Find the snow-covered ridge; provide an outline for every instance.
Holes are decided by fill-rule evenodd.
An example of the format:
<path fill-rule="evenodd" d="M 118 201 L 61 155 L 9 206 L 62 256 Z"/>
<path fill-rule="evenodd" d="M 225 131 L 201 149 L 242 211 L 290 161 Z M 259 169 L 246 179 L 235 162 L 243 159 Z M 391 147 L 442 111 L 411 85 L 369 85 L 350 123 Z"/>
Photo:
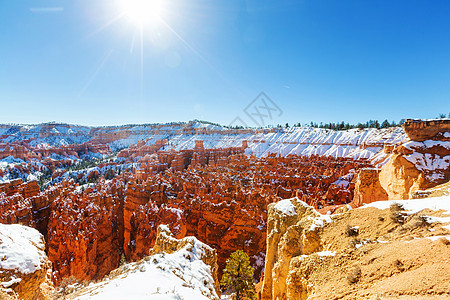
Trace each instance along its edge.
<path fill-rule="evenodd" d="M 196 299 L 200 300 L 219 299 L 215 289 L 215 283 L 212 268 L 203 261 L 207 251 L 212 252 L 212 248 L 193 237 L 186 237 L 181 240 L 177 240 L 171 236 L 168 226 L 160 225 L 158 229 L 158 239 L 162 239 L 171 244 L 179 242 L 182 247 L 171 253 L 159 252 L 145 258 L 138 262 L 127 264 L 112 272 L 109 277 L 100 282 L 91 284 L 68 297 L 71 299 L 150 299 L 154 300 L 177 299 Z"/>
<path fill-rule="evenodd" d="M 337 131 L 319 128 L 303 127 L 254 129 L 234 130 L 219 126 L 197 122 L 184 123 L 132 125 L 109 127 L 90 127 L 64 124 L 12 125 L 0 125 L 0 143 L 28 140 L 30 145 L 35 147 L 56 146 L 72 144 L 79 144 L 90 141 L 100 142 L 105 141 L 109 144 L 112 150 L 124 148 L 143 140 L 149 145 L 154 144 L 157 140 L 168 139 L 168 144 L 165 149 L 181 150 L 194 148 L 196 140 L 203 140 L 205 148 L 241 147 L 243 141 L 247 141 L 249 147 L 245 152 L 259 157 L 274 153 L 284 156 L 291 154 L 306 155 L 321 155 L 337 157 L 366 158 L 370 159 L 381 152 L 385 144 L 392 145 L 399 144 L 407 140 L 407 136 L 402 128 L 395 128 L 377 129 L 373 128 L 363 129 L 352 129 L 344 131 Z M 384 157 L 377 159 L 382 161 Z"/>
<path fill-rule="evenodd" d="M 317 128 L 303 127 L 277 129 L 273 132 L 264 132 L 240 134 L 182 135 L 172 136 L 169 143 L 173 146 L 165 147 L 175 150 L 193 149 L 195 145 L 195 140 L 203 140 L 205 148 L 241 147 L 243 141 L 247 141 L 249 147 L 246 151 L 246 154 L 252 154 L 258 157 L 265 156 L 274 153 L 284 156 L 293 154 L 302 155 L 314 155 L 340 157 L 361 158 L 365 158 L 369 159 L 373 158 L 382 151 L 385 144 L 390 145 L 400 144 L 408 139 L 402 128 L 371 129 L 353 129 L 345 131 L 337 131 Z M 381 160 L 386 157 L 381 157 Z"/>

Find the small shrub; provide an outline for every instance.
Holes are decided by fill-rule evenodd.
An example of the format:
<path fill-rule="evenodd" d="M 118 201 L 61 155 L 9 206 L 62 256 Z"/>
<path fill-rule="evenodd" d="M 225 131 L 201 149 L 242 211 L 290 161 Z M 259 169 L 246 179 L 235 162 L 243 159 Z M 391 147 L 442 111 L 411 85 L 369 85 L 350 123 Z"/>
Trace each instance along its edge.
<path fill-rule="evenodd" d="M 60 295 L 65 296 L 73 292 L 74 290 L 74 286 L 77 282 L 77 281 L 76 277 L 72 276 L 71 276 L 63 279 L 58 286 L 57 291 Z"/>
<path fill-rule="evenodd" d="M 358 236 L 359 232 L 359 228 L 357 227 L 353 227 L 348 225 L 346 228 L 345 233 L 346 236 L 349 237 L 354 236 Z"/>
<path fill-rule="evenodd" d="M 414 215 L 407 223 L 405 226 L 406 226 L 411 230 L 418 228 L 425 227 L 429 225 L 428 220 L 426 217 L 427 216 L 422 216 Z"/>
<path fill-rule="evenodd" d="M 400 271 L 404 271 L 405 268 L 403 262 L 402 262 L 398 259 L 397 258 L 394 262 L 394 266 Z"/>
<path fill-rule="evenodd" d="M 355 238 L 353 239 L 348 243 L 350 244 L 348 244 L 351 249 L 355 249 L 357 247 L 355 246 L 361 243 L 361 240 L 357 239 L 359 238 Z"/>
<path fill-rule="evenodd" d="M 120 259 L 119 267 L 120 266 L 122 266 L 126 264 L 127 263 L 126 258 L 124 254 L 125 253 L 122 253 Z"/>
<path fill-rule="evenodd" d="M 401 211 L 403 211 L 403 207 L 401 204 L 395 203 L 390 206 L 390 214 L 389 216 L 391 220 L 395 223 L 399 224 L 403 224 L 405 219 L 404 213 Z"/>
<path fill-rule="evenodd" d="M 361 276 L 361 268 L 358 266 L 356 266 L 350 271 L 347 277 L 349 284 L 353 284 L 358 282 Z"/>

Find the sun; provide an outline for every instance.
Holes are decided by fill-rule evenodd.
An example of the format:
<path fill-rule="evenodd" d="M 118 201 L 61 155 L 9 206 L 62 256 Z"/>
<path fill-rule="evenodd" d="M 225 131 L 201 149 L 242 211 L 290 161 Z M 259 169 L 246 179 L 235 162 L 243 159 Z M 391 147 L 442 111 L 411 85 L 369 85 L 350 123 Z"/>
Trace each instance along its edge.
<path fill-rule="evenodd" d="M 160 19 L 162 15 L 164 9 L 162 0 L 120 0 L 121 9 L 125 16 L 138 25 L 145 25 L 157 23 Z"/>

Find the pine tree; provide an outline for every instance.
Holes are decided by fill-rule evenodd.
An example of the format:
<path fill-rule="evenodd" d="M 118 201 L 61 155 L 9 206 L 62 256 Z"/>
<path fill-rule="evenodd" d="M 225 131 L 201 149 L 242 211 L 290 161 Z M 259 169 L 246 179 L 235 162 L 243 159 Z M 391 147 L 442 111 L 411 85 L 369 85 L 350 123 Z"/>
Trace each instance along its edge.
<path fill-rule="evenodd" d="M 383 121 L 381 125 L 381 128 L 386 128 L 390 127 L 390 124 L 388 120 L 387 119 Z"/>
<path fill-rule="evenodd" d="M 227 292 L 235 293 L 234 294 L 233 300 L 256 299 L 255 288 L 255 284 L 253 280 L 253 276 L 254 270 L 250 265 L 249 257 L 246 253 L 240 250 L 237 250 L 231 254 L 229 259 L 227 259 L 226 263 L 226 267 L 223 271 L 223 275 L 222 277 L 221 284 Z"/>

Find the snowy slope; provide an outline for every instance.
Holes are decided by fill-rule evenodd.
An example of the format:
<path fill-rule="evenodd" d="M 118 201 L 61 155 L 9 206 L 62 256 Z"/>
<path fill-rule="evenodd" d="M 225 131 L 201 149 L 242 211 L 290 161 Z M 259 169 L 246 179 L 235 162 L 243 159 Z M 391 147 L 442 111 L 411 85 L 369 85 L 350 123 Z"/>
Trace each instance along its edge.
<path fill-rule="evenodd" d="M 266 156 L 271 153 L 275 153 L 284 156 L 291 154 L 304 155 L 321 155 L 337 157 L 366 158 L 372 158 L 380 152 L 384 143 L 391 144 L 400 144 L 408 139 L 403 129 L 399 128 L 376 129 L 372 128 L 359 130 L 360 129 L 353 129 L 345 131 L 336 131 L 317 128 L 303 127 L 286 128 L 274 133 L 238 134 L 229 135 L 225 134 L 197 135 L 179 135 L 171 137 L 170 142 L 173 146 L 166 147 L 166 149 L 182 150 L 194 148 L 195 140 L 203 140 L 205 148 L 241 147 L 243 141 L 248 141 L 249 148 L 245 153 L 255 155 L 258 157 Z"/>
<path fill-rule="evenodd" d="M 198 300 L 219 299 L 214 288 L 214 281 L 211 272 L 211 268 L 202 261 L 203 248 L 208 246 L 200 242 L 196 238 L 191 237 L 194 241 L 194 247 L 190 249 L 188 244 L 180 250 L 171 254 L 161 253 L 150 256 L 139 262 L 127 264 L 116 270 L 110 278 L 88 286 L 77 292 L 70 297 L 72 299 L 87 300 L 134 299 L 162 300 L 193 299 Z"/>
<path fill-rule="evenodd" d="M 429 209 L 431 210 L 438 211 L 442 210 L 445 216 L 441 217 L 427 217 L 427 220 L 429 223 L 438 222 L 449 225 L 442 226 L 445 228 L 450 230 L 450 196 L 444 196 L 438 197 L 419 199 L 401 200 L 378 201 L 369 204 L 365 204 L 362 208 L 374 207 L 380 209 L 385 209 L 389 208 L 392 204 L 396 203 L 400 204 L 403 208 L 409 214 L 414 214 L 425 209 Z"/>
<path fill-rule="evenodd" d="M 415 165 L 417 169 L 423 172 L 427 180 L 431 182 L 439 182 L 445 179 L 445 175 L 450 166 L 450 155 L 438 155 L 429 152 L 435 152 L 439 153 L 441 151 L 431 151 L 429 150 L 438 148 L 445 149 L 442 153 L 447 153 L 450 149 L 450 141 L 439 141 L 427 140 L 423 142 L 409 141 L 403 145 L 405 148 L 414 151 L 410 154 L 403 155 L 406 159 Z"/>

